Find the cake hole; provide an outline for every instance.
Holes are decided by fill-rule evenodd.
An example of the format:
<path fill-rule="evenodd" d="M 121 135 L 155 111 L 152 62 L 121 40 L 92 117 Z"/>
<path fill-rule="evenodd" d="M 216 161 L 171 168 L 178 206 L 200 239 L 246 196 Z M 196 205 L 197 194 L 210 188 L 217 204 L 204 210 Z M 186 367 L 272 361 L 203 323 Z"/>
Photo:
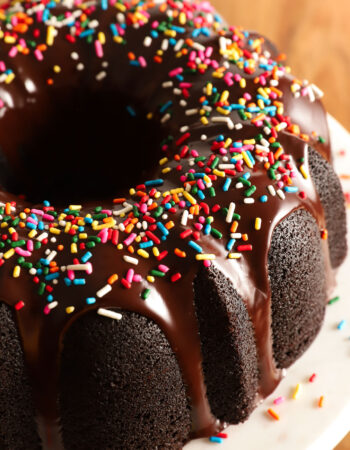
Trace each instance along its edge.
<path fill-rule="evenodd" d="M 33 119 L 22 115 L 28 114 L 26 110 L 18 113 L 21 137 L 17 139 L 18 145 L 14 149 L 2 144 L 2 183 L 5 189 L 12 193 L 24 195 L 29 201 L 36 202 L 48 200 L 53 203 L 65 205 L 69 202 L 85 202 L 89 200 L 111 199 L 119 196 L 133 186 L 146 180 L 146 175 L 161 157 L 160 143 L 163 137 L 156 123 L 146 119 L 147 112 L 133 106 L 132 109 L 121 95 L 111 91 L 96 92 L 81 88 L 77 88 L 68 95 L 62 90 L 54 91 L 51 105 L 45 105 L 46 113 L 36 111 L 35 105 L 32 110 Z"/>

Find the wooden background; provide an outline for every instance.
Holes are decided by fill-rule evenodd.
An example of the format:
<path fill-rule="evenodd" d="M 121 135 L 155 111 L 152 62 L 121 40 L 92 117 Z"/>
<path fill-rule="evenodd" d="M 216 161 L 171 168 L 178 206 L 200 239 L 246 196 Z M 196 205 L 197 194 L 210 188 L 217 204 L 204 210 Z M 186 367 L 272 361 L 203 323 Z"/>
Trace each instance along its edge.
<path fill-rule="evenodd" d="M 297 78 L 310 80 L 320 87 L 325 93 L 324 102 L 328 111 L 350 131 L 350 0 L 253 0 L 249 1 L 241 0 L 211 0 L 211 2 L 230 24 L 243 26 L 246 30 L 256 30 L 270 39 L 280 51 L 287 54 L 287 60 Z M 350 433 L 336 449 L 337 450 L 350 450 Z"/>
<path fill-rule="evenodd" d="M 350 0 L 253 0 L 249 1 L 241 0 L 211 0 L 211 2 L 230 24 L 243 26 L 246 30 L 257 30 L 275 43 L 280 51 L 287 54 L 287 60 L 297 78 L 310 80 L 320 87 L 325 93 L 324 102 L 329 112 L 350 130 Z"/>

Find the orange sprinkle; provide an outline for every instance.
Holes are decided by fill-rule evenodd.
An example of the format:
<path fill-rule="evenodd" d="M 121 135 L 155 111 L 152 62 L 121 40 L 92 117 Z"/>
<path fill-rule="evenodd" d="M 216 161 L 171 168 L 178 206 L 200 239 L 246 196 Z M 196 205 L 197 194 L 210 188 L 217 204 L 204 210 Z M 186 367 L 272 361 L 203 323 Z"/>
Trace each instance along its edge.
<path fill-rule="evenodd" d="M 165 224 L 165 228 L 169 230 L 170 229 L 174 227 L 175 225 L 173 221 L 170 221 Z"/>
<path fill-rule="evenodd" d="M 115 198 L 114 200 L 113 198 L 113 203 L 118 204 L 120 204 L 126 201 L 126 198 Z"/>
<path fill-rule="evenodd" d="M 271 408 L 270 407 L 267 411 L 270 416 L 274 419 L 278 421 L 279 419 L 280 421 L 280 416 Z"/>
<path fill-rule="evenodd" d="M 324 401 L 324 396 L 322 396 L 324 395 L 320 396 L 318 403 L 318 407 L 321 408 L 323 407 Z"/>
<path fill-rule="evenodd" d="M 186 253 L 185 252 L 180 250 L 179 248 L 175 248 L 174 251 L 175 254 L 179 257 L 184 258 L 186 257 Z"/>
<path fill-rule="evenodd" d="M 117 274 L 112 274 L 108 279 L 108 284 L 112 285 L 113 284 L 117 281 L 119 277 L 118 276 Z"/>
<path fill-rule="evenodd" d="M 127 247 L 127 249 L 132 255 L 135 251 L 135 250 L 133 246 L 131 245 Z"/>
<path fill-rule="evenodd" d="M 59 251 L 63 251 L 64 247 L 62 244 L 60 244 L 57 246 L 57 250 Z"/>
<path fill-rule="evenodd" d="M 237 229 L 239 224 L 238 225 L 238 221 L 234 221 L 232 224 L 230 231 L 233 233 L 235 233 Z"/>

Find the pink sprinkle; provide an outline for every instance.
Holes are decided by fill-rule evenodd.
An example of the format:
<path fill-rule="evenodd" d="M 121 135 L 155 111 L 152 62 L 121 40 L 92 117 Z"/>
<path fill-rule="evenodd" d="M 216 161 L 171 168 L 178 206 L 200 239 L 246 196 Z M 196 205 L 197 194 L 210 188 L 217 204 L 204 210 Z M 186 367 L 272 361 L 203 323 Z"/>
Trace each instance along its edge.
<path fill-rule="evenodd" d="M 285 401 L 285 397 L 281 396 L 279 397 L 278 397 L 272 402 L 276 405 L 279 405 L 283 403 Z"/>
<path fill-rule="evenodd" d="M 182 73 L 183 72 L 183 68 L 181 67 L 177 67 L 179 68 L 173 69 L 173 70 L 169 72 L 169 76 L 172 77 L 174 77 Z"/>
<path fill-rule="evenodd" d="M 142 68 L 143 66 L 143 68 L 147 67 L 147 63 L 144 57 L 142 56 L 141 55 L 138 59 L 139 62 Z"/>
<path fill-rule="evenodd" d="M 39 215 L 41 216 L 45 213 L 41 210 L 37 209 L 32 209 L 31 212 L 37 215 Z"/>
<path fill-rule="evenodd" d="M 213 52 L 213 47 L 208 47 L 205 52 L 205 56 L 208 58 L 210 58 Z"/>
<path fill-rule="evenodd" d="M 44 214 L 43 216 L 43 220 L 53 221 L 55 219 L 54 216 L 48 214 Z"/>
<path fill-rule="evenodd" d="M 28 240 L 27 243 L 27 250 L 30 252 L 32 252 L 34 248 L 34 245 L 32 240 Z"/>
<path fill-rule="evenodd" d="M 88 274 L 91 274 L 93 271 L 93 267 L 91 263 L 89 261 L 88 263 L 87 261 L 86 266 L 88 266 L 86 270 L 87 275 Z"/>
<path fill-rule="evenodd" d="M 97 236 L 101 238 L 101 241 L 102 243 L 106 243 L 108 239 L 108 229 L 105 228 L 103 229 L 99 232 Z"/>
<path fill-rule="evenodd" d="M 16 56 L 18 52 L 18 50 L 16 46 L 13 46 L 10 50 L 8 54 L 10 58 L 11 57 L 12 58 Z"/>
<path fill-rule="evenodd" d="M 208 268 L 209 267 L 211 266 L 211 261 L 209 260 L 204 260 L 203 262 L 204 266 Z"/>
<path fill-rule="evenodd" d="M 3 108 L 4 107 L 4 103 L 0 98 L 0 108 Z"/>
<path fill-rule="evenodd" d="M 131 281 L 136 282 L 141 282 L 142 278 L 143 277 L 139 274 L 135 274 L 133 277 L 133 280 Z"/>
<path fill-rule="evenodd" d="M 252 96 L 247 92 L 243 94 L 244 99 L 247 99 L 245 100 L 250 101 L 252 98 Z"/>
<path fill-rule="evenodd" d="M 143 203 L 140 207 L 141 214 L 142 212 L 143 214 L 146 213 L 148 208 L 147 209 L 147 204 L 145 203 Z"/>
<path fill-rule="evenodd" d="M 197 184 L 200 189 L 203 190 L 205 189 L 205 186 L 202 179 L 198 179 Z"/>
<path fill-rule="evenodd" d="M 201 231 L 203 227 L 203 225 L 199 223 L 197 223 L 193 226 L 199 231 Z"/>
<path fill-rule="evenodd" d="M 134 275 L 134 269 L 129 269 L 126 275 L 126 280 L 130 283 L 132 283 Z"/>
<path fill-rule="evenodd" d="M 37 48 L 34 52 L 34 54 L 36 58 L 38 61 L 42 61 L 44 59 L 43 56 L 42 52 L 38 49 Z"/>
<path fill-rule="evenodd" d="M 31 256 L 32 253 L 29 251 L 27 251 L 19 247 L 16 247 L 15 249 L 16 253 L 20 255 L 20 256 L 27 257 Z"/>
<path fill-rule="evenodd" d="M 196 157 L 200 156 L 199 155 L 197 150 L 193 149 L 191 151 L 191 156 Z"/>
<path fill-rule="evenodd" d="M 136 236 L 136 234 L 135 233 L 131 233 L 128 238 L 127 237 L 124 241 L 124 244 L 128 246 L 132 244 L 131 243 L 135 240 Z"/>
<path fill-rule="evenodd" d="M 237 82 L 239 82 L 241 79 L 242 78 L 240 74 L 236 73 L 234 76 L 234 80 Z"/>
<path fill-rule="evenodd" d="M 102 215 L 103 214 L 108 214 L 106 215 L 110 216 L 112 215 L 112 211 L 109 209 L 105 209 L 101 210 Z"/>
<path fill-rule="evenodd" d="M 50 313 L 50 309 L 47 304 L 44 308 L 44 314 L 47 315 Z"/>
<path fill-rule="evenodd" d="M 36 225 L 38 224 L 38 221 L 34 220 L 33 218 L 29 216 L 28 218 L 27 216 L 27 221 Z"/>
<path fill-rule="evenodd" d="M 103 48 L 101 42 L 99 40 L 95 40 L 94 44 L 95 46 L 95 50 L 97 57 L 102 58 L 104 53 L 103 52 Z"/>
<path fill-rule="evenodd" d="M 166 273 L 169 271 L 169 267 L 166 266 L 162 264 L 161 263 L 158 267 L 158 268 L 161 272 Z"/>
<path fill-rule="evenodd" d="M 180 208 L 185 208 L 186 204 L 187 203 L 183 200 L 182 199 L 179 203 Z"/>
<path fill-rule="evenodd" d="M 70 280 L 74 280 L 75 279 L 75 275 L 73 270 L 67 270 L 67 276 Z"/>
<path fill-rule="evenodd" d="M 4 62 L 5 61 L 0 61 L 0 71 L 6 71 L 6 66 Z"/>

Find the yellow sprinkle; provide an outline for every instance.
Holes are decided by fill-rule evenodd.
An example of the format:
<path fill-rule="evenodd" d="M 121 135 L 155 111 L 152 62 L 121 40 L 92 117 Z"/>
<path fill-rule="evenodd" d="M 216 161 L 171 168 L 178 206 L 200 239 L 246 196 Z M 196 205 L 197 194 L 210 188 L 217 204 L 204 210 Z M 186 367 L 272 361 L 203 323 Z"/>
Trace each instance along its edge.
<path fill-rule="evenodd" d="M 114 36 L 113 39 L 114 41 L 120 44 L 123 42 L 123 38 L 120 36 Z"/>
<path fill-rule="evenodd" d="M 79 239 L 87 239 L 88 235 L 87 233 L 79 233 Z"/>
<path fill-rule="evenodd" d="M 19 215 L 20 219 L 22 219 L 22 220 L 26 219 L 27 215 L 23 212 L 22 211 Z"/>
<path fill-rule="evenodd" d="M 174 188 L 176 189 L 172 189 L 170 192 L 170 194 L 178 194 L 183 192 L 185 190 L 182 188 Z M 164 194 L 163 196 L 165 197 Z"/>
<path fill-rule="evenodd" d="M 200 120 L 201 120 L 202 124 L 207 125 L 208 125 L 209 122 L 207 118 L 203 116 Z"/>
<path fill-rule="evenodd" d="M 12 227 L 10 227 L 8 231 L 11 235 L 12 234 L 17 231 Z"/>
<path fill-rule="evenodd" d="M 257 89 L 258 93 L 266 99 L 268 99 L 269 98 L 267 93 L 266 92 L 264 88 L 261 87 Z"/>
<path fill-rule="evenodd" d="M 11 36 L 5 36 L 4 41 L 5 43 L 10 44 L 14 44 L 16 41 L 15 37 Z"/>
<path fill-rule="evenodd" d="M 249 168 L 253 168 L 253 166 L 252 162 L 245 151 L 242 151 L 242 156 L 244 161 Z"/>
<path fill-rule="evenodd" d="M 67 314 L 70 314 L 74 312 L 75 308 L 74 306 L 67 306 L 65 310 Z"/>
<path fill-rule="evenodd" d="M 228 259 L 237 259 L 241 258 L 241 253 L 229 253 L 228 257 L 230 258 Z"/>
<path fill-rule="evenodd" d="M 54 42 L 55 34 L 55 29 L 51 24 L 49 27 L 48 25 L 47 32 L 46 43 L 48 46 L 52 46 Z"/>
<path fill-rule="evenodd" d="M 142 238 L 141 237 L 139 234 L 135 239 L 136 244 L 137 243 L 140 243 Z"/>
<path fill-rule="evenodd" d="M 6 259 L 8 259 L 12 257 L 15 253 L 15 249 L 13 248 L 9 250 L 5 253 L 4 253 L 3 257 Z"/>
<path fill-rule="evenodd" d="M 124 4 L 120 3 L 115 3 L 114 6 L 122 12 L 125 12 L 126 10 L 126 6 Z"/>
<path fill-rule="evenodd" d="M 61 230 L 57 228 L 52 227 L 51 229 L 50 227 L 50 232 L 57 235 L 61 234 Z"/>
<path fill-rule="evenodd" d="M 122 250 L 123 248 L 123 244 L 119 243 L 117 246 L 118 251 L 119 250 Z"/>
<path fill-rule="evenodd" d="M 218 108 L 217 106 L 217 111 L 222 114 L 224 115 L 228 115 L 230 114 L 230 110 L 226 109 L 223 108 L 219 106 Z"/>
<path fill-rule="evenodd" d="M 168 162 L 168 158 L 166 157 L 162 158 L 159 162 L 159 165 L 163 165 L 167 163 Z"/>
<path fill-rule="evenodd" d="M 300 395 L 301 391 L 302 388 L 301 383 L 298 383 L 293 394 L 293 399 L 297 399 Z"/>
<path fill-rule="evenodd" d="M 164 35 L 175 38 L 177 33 L 176 32 L 175 30 L 165 30 L 164 33 Z"/>
<path fill-rule="evenodd" d="M 228 148 L 232 143 L 232 139 L 231 138 L 227 138 L 224 145 L 224 148 Z"/>
<path fill-rule="evenodd" d="M 103 32 L 99 32 L 98 35 L 98 39 L 101 44 L 104 45 L 106 42 L 105 34 Z"/>
<path fill-rule="evenodd" d="M 208 83 L 206 87 L 206 94 L 209 96 L 213 95 L 212 94 L 212 90 L 213 86 L 212 83 Z"/>
<path fill-rule="evenodd" d="M 72 225 L 71 222 L 67 222 L 65 226 L 64 232 L 67 233 L 70 231 Z"/>
<path fill-rule="evenodd" d="M 256 144 L 256 140 L 254 139 L 246 139 L 242 142 L 246 145 L 252 145 Z"/>
<path fill-rule="evenodd" d="M 169 172 L 173 169 L 169 167 L 165 167 L 167 168 L 162 169 L 162 173 L 164 173 L 164 174 Z"/>
<path fill-rule="evenodd" d="M 186 199 L 187 200 L 193 205 L 197 203 L 196 199 L 190 194 L 186 191 L 184 191 L 183 194 Z"/>
<path fill-rule="evenodd" d="M 179 21 L 181 25 L 187 24 L 186 23 L 186 14 L 183 12 L 181 12 L 179 16 Z"/>
<path fill-rule="evenodd" d="M 153 283 L 154 283 L 155 279 L 153 276 L 149 275 L 146 277 L 146 278 L 148 282 Z"/>
<path fill-rule="evenodd" d="M 136 192 L 134 188 L 132 188 L 129 190 L 129 194 L 131 195 L 135 195 Z"/>
<path fill-rule="evenodd" d="M 239 104 L 245 106 L 246 102 L 247 101 L 243 98 L 240 98 L 238 101 Z"/>
<path fill-rule="evenodd" d="M 53 69 L 55 73 L 60 73 L 61 71 L 61 67 L 59 65 L 55 65 L 54 64 Z"/>
<path fill-rule="evenodd" d="M 5 82 L 6 84 L 10 84 L 13 80 L 15 78 L 15 74 L 13 73 L 11 73 L 6 77 Z"/>
<path fill-rule="evenodd" d="M 155 257 L 158 257 L 160 253 L 158 248 L 154 246 L 152 249 L 153 253 Z"/>
<path fill-rule="evenodd" d="M 81 210 L 82 206 L 83 205 L 76 205 L 72 204 L 74 205 L 69 205 L 69 210 Z"/>
<path fill-rule="evenodd" d="M 154 196 L 155 200 L 156 199 L 160 198 L 161 194 L 160 190 L 159 192 L 158 190 Z"/>
<path fill-rule="evenodd" d="M 143 249 L 138 249 L 137 252 L 137 254 L 146 259 L 150 258 L 149 257 L 149 253 Z"/>
<path fill-rule="evenodd" d="M 245 88 L 246 86 L 246 79 L 244 78 L 242 78 L 239 83 L 239 84 L 241 88 Z"/>
<path fill-rule="evenodd" d="M 308 174 L 304 165 L 305 164 L 302 164 L 299 169 L 305 179 L 308 179 Z"/>
<path fill-rule="evenodd" d="M 230 91 L 226 90 L 221 94 L 220 102 L 224 102 L 228 100 L 229 96 L 229 92 Z"/>
<path fill-rule="evenodd" d="M 212 260 L 216 259 L 216 255 L 214 254 L 197 254 L 196 256 L 196 260 Z"/>
<path fill-rule="evenodd" d="M 323 407 L 324 401 L 324 396 L 322 396 L 324 395 L 320 396 L 318 403 L 318 407 L 321 408 Z"/>
<path fill-rule="evenodd" d="M 30 238 L 34 238 L 37 234 L 37 230 L 34 229 L 32 230 L 28 233 L 28 237 Z"/>
<path fill-rule="evenodd" d="M 14 278 L 18 278 L 20 276 L 21 268 L 19 265 L 16 265 L 14 268 L 13 272 L 13 276 Z"/>
<path fill-rule="evenodd" d="M 101 230 L 107 228 L 112 228 L 116 223 L 116 222 L 113 218 L 110 222 L 104 223 L 97 226 L 95 226 L 91 227 L 95 230 Z"/>
<path fill-rule="evenodd" d="M 1 228 L 7 228 L 8 227 L 8 223 L 7 222 L 3 222 L 2 224 L 1 222 Z"/>
<path fill-rule="evenodd" d="M 221 170 L 214 169 L 213 172 L 214 175 L 221 177 L 225 177 L 225 172 L 223 171 L 219 171 Z"/>
<path fill-rule="evenodd" d="M 261 228 L 262 221 L 260 217 L 256 217 L 255 222 L 255 230 L 260 230 Z"/>
<path fill-rule="evenodd" d="M 71 246 L 71 253 L 78 253 L 78 249 L 76 243 L 72 243 Z"/>

